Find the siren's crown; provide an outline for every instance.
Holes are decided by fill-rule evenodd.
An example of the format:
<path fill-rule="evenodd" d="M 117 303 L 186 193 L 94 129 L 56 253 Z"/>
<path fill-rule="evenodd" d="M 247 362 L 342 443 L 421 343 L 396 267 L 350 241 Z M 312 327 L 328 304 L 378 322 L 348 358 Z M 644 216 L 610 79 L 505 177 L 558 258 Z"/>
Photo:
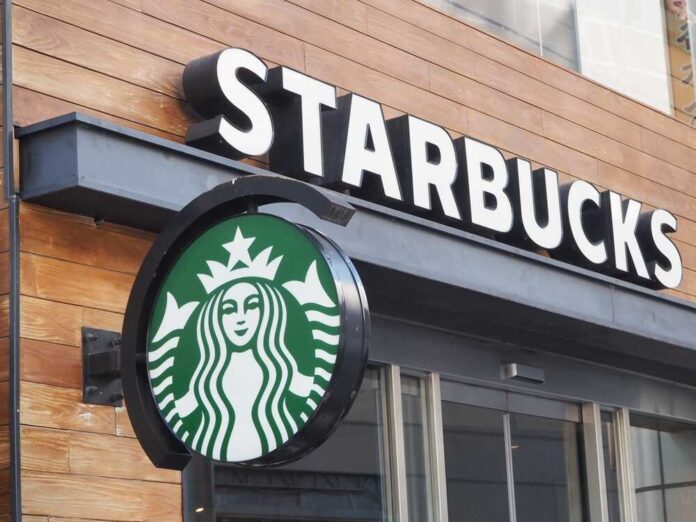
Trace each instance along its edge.
<path fill-rule="evenodd" d="M 222 245 L 230 254 L 227 265 L 209 259 L 207 263 L 210 273 L 197 274 L 207 294 L 226 283 L 243 278 L 251 277 L 269 280 L 274 280 L 283 256 L 279 256 L 271 260 L 272 246 L 265 249 L 252 259 L 248 250 L 255 239 L 254 237 L 244 237 L 241 229 L 237 227 L 233 241 Z"/>

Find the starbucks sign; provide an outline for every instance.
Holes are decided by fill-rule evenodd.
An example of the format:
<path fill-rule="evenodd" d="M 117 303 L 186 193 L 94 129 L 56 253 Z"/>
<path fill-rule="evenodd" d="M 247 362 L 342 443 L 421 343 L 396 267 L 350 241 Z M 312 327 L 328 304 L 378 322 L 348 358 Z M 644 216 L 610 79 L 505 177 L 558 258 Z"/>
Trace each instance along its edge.
<path fill-rule="evenodd" d="M 650 288 L 678 288 L 683 276 L 683 264 L 677 243 L 671 237 L 678 229 L 677 217 L 664 209 L 648 209 L 640 202 L 597 187 L 580 178 L 563 184 L 559 173 L 551 168 L 535 168 L 527 158 L 506 156 L 500 149 L 468 136 L 454 138 L 443 127 L 408 114 L 385 120 L 382 104 L 351 92 L 338 97 L 336 87 L 284 66 L 269 68 L 259 57 L 244 49 L 230 48 L 189 62 L 181 79 L 188 103 L 202 118 L 188 129 L 186 143 L 232 159 L 267 156 L 271 171 L 348 193 L 386 206 L 504 242 Z"/>
<path fill-rule="evenodd" d="M 135 367 L 143 386 L 135 390 L 135 400 L 150 402 L 149 425 L 160 424 L 160 432 L 174 444 L 215 461 L 253 465 L 277 464 L 293 460 L 320 444 L 344 417 L 359 387 L 366 360 L 367 317 L 365 300 L 355 268 L 335 244 L 319 233 L 268 214 L 233 211 L 221 218 L 219 201 L 214 198 L 212 215 L 204 212 L 168 239 L 163 255 L 156 255 L 158 262 L 144 267 L 138 277 L 151 298 L 129 303 L 130 322 L 139 332 L 134 340 L 141 363 Z M 133 423 L 137 433 L 142 419 L 136 418 Z M 150 435 L 151 425 L 141 433 L 145 439 Z M 132 398 L 125 394 L 129 412 Z"/>

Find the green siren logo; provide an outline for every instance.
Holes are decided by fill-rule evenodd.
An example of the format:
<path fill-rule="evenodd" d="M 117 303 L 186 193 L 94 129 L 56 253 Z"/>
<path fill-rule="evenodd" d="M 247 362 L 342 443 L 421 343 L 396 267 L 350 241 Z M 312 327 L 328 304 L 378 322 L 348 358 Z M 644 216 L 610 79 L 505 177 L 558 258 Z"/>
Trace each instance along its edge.
<path fill-rule="evenodd" d="M 342 325 L 339 293 L 331 267 L 316 243 L 306 231 L 279 218 L 262 214 L 247 214 L 227 219 L 207 229 L 184 249 L 163 280 L 153 306 L 147 333 L 146 364 L 153 396 L 162 417 L 175 436 L 189 448 L 211 459 L 228 462 L 252 461 L 272 452 L 293 438 L 309 421 L 321 403 L 332 380 L 339 356 Z"/>

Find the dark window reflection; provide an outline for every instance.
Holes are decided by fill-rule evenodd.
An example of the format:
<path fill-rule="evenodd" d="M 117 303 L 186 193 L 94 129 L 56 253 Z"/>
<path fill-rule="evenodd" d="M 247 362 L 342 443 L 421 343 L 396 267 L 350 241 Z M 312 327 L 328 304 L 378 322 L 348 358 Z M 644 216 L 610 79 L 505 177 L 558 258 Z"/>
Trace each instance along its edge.
<path fill-rule="evenodd" d="M 638 522 L 693 522 L 696 511 L 696 426 L 657 419 L 631 416 L 632 448 Z"/>
<path fill-rule="evenodd" d="M 406 461 L 407 488 L 409 520 L 416 522 L 428 522 L 432 520 L 432 493 L 430 479 L 430 466 L 426 398 L 424 380 L 414 377 L 402 376 L 402 399 L 404 430 L 404 438 Z"/>
<path fill-rule="evenodd" d="M 620 515 L 619 493 L 617 469 L 617 455 L 615 441 L 613 415 L 608 412 L 602 412 L 601 416 L 602 428 L 602 438 L 604 458 L 605 479 L 607 495 L 609 522 L 621 522 Z"/>
<path fill-rule="evenodd" d="M 444 401 L 442 406 L 449 519 L 455 521 L 505 522 L 509 520 L 504 428 L 504 412 Z"/>
<path fill-rule="evenodd" d="M 584 520 L 583 505 L 584 479 L 582 480 L 581 440 L 580 425 L 575 423 L 517 414 L 510 414 L 510 418 L 517 522 L 528 522 L 550 521 L 559 522 L 580 522 Z"/>
<path fill-rule="evenodd" d="M 351 522 L 376 522 L 388 520 L 387 484 L 385 466 L 384 389 L 379 369 L 369 369 L 351 411 L 334 434 L 319 448 L 298 462 L 274 469 L 249 469 L 241 467 L 219 466 L 215 467 L 215 505 L 218 521 L 250 522 L 281 521 L 326 522 L 332 521 Z"/>

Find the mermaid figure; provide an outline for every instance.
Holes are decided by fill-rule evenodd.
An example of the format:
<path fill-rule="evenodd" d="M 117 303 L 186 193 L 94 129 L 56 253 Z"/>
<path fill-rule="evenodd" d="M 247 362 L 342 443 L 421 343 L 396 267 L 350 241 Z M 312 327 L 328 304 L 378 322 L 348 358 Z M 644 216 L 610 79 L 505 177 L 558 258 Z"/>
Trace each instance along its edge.
<path fill-rule="evenodd" d="M 181 418 L 201 404 L 205 409 L 203 420 L 192 442 L 193 448 L 200 447 L 204 450 L 212 444 L 212 455 L 224 455 L 228 461 L 242 461 L 272 450 L 289 438 L 289 434 L 297 431 L 297 421 L 289 412 L 283 396 L 288 392 L 306 398 L 311 391 L 314 379 L 299 372 L 295 359 L 285 343 L 285 330 L 287 323 L 287 305 L 281 291 L 264 281 L 252 280 L 224 285 L 215 291 L 200 310 L 196 321 L 197 341 L 200 359 L 187 394 L 175 402 Z M 229 410 L 234 411 L 234 418 L 229 418 Z"/>

